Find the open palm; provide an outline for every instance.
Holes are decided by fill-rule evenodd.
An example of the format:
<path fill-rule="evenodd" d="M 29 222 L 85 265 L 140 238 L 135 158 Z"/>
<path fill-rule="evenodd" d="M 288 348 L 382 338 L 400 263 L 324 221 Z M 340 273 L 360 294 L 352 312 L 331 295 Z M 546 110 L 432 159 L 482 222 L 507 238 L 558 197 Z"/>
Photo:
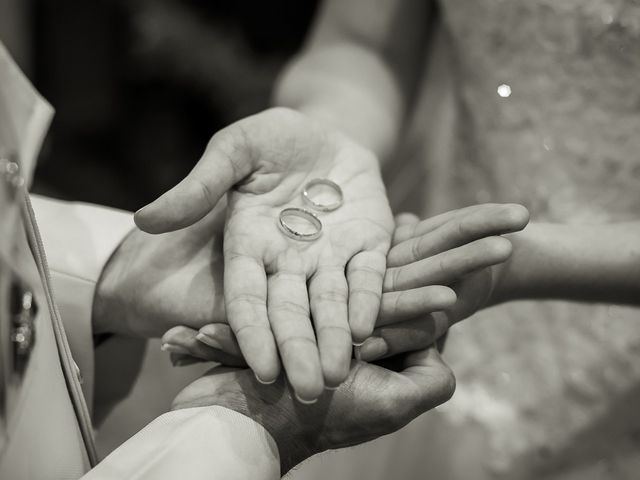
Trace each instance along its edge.
<path fill-rule="evenodd" d="M 136 222 L 142 229 L 152 233 L 165 232 L 190 225 L 208 213 L 226 192 L 230 191 L 224 238 L 224 291 L 227 316 L 245 358 L 259 380 L 270 384 L 279 374 L 279 352 L 290 382 L 301 400 L 314 401 L 326 386 L 335 387 L 348 376 L 352 342 L 361 343 L 372 333 L 378 313 L 387 253 L 393 230 L 393 221 L 375 155 L 336 132 L 328 131 L 297 112 L 284 109 L 272 109 L 240 121 L 215 135 L 199 163 L 182 182 L 136 215 Z M 277 227 L 281 209 L 293 206 L 304 207 L 301 194 L 306 183 L 315 178 L 328 178 L 341 186 L 345 203 L 336 211 L 318 214 L 323 224 L 322 235 L 314 241 L 305 242 L 289 238 Z"/>

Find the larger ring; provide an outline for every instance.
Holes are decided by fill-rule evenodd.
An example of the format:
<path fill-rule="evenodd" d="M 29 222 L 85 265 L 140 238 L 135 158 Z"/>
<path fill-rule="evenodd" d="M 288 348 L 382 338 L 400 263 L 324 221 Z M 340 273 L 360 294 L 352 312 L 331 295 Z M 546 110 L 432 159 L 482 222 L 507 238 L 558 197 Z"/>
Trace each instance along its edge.
<path fill-rule="evenodd" d="M 305 201 L 315 209 L 325 212 L 329 212 L 338 209 L 343 203 L 343 192 L 339 185 L 329 179 L 323 178 L 317 178 L 308 182 L 303 189 L 302 195 Z M 338 197 L 338 200 L 329 204 L 322 204 L 317 202 L 312 199 L 309 191 L 313 186 L 322 185 L 330 187 L 335 192 Z"/>
<path fill-rule="evenodd" d="M 321 235 L 322 229 L 322 224 L 319 218 L 313 213 L 305 209 L 296 207 L 282 209 L 279 216 L 279 223 L 282 231 L 288 236 L 296 240 L 309 241 L 315 240 Z M 300 232 L 298 231 L 286 222 L 285 218 L 290 216 L 296 216 L 304 219 L 315 227 L 315 231 L 308 233 Z"/>

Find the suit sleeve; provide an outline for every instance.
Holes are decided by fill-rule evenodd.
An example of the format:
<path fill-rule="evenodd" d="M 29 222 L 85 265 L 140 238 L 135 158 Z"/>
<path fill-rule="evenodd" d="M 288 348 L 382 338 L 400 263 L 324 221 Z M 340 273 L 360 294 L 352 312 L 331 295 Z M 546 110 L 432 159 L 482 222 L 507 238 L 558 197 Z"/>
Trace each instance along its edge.
<path fill-rule="evenodd" d="M 53 290 L 64 323 L 65 329 L 73 356 L 83 378 L 83 389 L 88 405 L 93 405 L 94 359 L 92 324 L 92 307 L 95 288 L 104 266 L 123 239 L 134 227 L 133 217 L 131 213 L 94 205 L 60 201 L 33 195 L 32 203 L 40 229 L 51 275 Z"/>
<path fill-rule="evenodd" d="M 166 479 L 215 480 L 221 479 L 228 480 L 274 480 L 280 478 L 280 466 L 278 450 L 275 441 L 263 427 L 246 416 L 222 407 L 213 406 L 192 408 L 170 412 L 159 417 L 123 444 L 81 479 L 84 480 L 162 480 Z"/>

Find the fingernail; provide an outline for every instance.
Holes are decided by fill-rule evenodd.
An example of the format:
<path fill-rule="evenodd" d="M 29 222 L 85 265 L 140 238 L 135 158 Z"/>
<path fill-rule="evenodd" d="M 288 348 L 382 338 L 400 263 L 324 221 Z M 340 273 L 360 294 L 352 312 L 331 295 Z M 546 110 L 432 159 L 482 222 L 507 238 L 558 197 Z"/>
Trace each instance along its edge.
<path fill-rule="evenodd" d="M 383 338 L 379 337 L 373 337 L 364 342 L 364 344 L 359 348 L 360 360 L 367 362 L 370 362 L 378 359 L 382 357 L 388 353 L 388 346 L 386 342 Z"/>
<path fill-rule="evenodd" d="M 316 403 L 318 399 L 306 400 L 301 398 L 296 391 L 295 396 L 296 400 L 301 403 L 305 405 L 309 405 L 314 404 Z"/>
<path fill-rule="evenodd" d="M 359 347 L 363 345 L 366 341 L 366 340 L 362 342 L 357 343 L 359 342 L 352 342 L 353 346 L 355 347 Z"/>
<path fill-rule="evenodd" d="M 356 360 L 361 360 L 361 355 L 360 351 L 361 347 L 357 346 L 355 346 L 354 349 L 354 356 Z"/>
<path fill-rule="evenodd" d="M 200 361 L 199 360 L 192 357 L 184 357 L 174 360 L 176 361 L 172 361 L 172 365 L 175 367 L 179 367 L 191 365 L 195 363 L 199 363 Z"/>
<path fill-rule="evenodd" d="M 325 389 L 330 391 L 334 391 L 338 390 L 339 386 L 332 387 L 325 385 Z"/>
<path fill-rule="evenodd" d="M 257 374 L 254 374 L 257 381 L 261 384 L 266 385 L 270 385 L 276 382 L 277 379 L 275 379 L 271 381 L 265 381 L 260 378 Z"/>
<path fill-rule="evenodd" d="M 189 350 L 181 346 L 173 344 L 167 343 L 165 343 L 161 345 L 161 350 L 164 351 L 172 353 L 186 354 L 190 354 Z"/>
<path fill-rule="evenodd" d="M 213 348 L 220 349 L 218 350 L 223 350 L 223 348 L 217 339 L 211 336 L 201 332 L 200 332 L 196 335 L 196 339 L 205 344 Z"/>

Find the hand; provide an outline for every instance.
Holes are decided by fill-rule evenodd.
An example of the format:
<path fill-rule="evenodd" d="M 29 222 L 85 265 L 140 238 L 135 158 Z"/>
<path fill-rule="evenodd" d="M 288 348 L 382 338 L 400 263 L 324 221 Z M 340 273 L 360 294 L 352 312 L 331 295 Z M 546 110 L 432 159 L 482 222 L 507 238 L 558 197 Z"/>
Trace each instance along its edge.
<path fill-rule="evenodd" d="M 222 255 L 222 234 L 224 221 L 225 205 L 222 201 L 216 210 L 192 226 L 183 230 L 162 235 L 150 235 L 136 229 L 123 241 L 107 264 L 97 285 L 93 309 L 94 332 L 99 333 L 114 333 L 147 337 L 160 336 L 168 329 L 176 325 L 188 325 L 195 328 L 214 322 L 226 322 L 222 289 L 223 260 Z"/>
<path fill-rule="evenodd" d="M 489 302 L 490 296 L 502 275 L 504 263 L 511 255 L 511 243 L 500 235 L 522 230 L 528 221 L 528 212 L 522 206 L 486 204 L 446 213 L 421 222 L 412 214 L 403 214 L 396 217 L 396 232 L 394 236 L 394 246 L 389 253 L 388 262 L 390 266 L 385 275 L 381 309 L 374 333 L 356 352 L 362 360 L 371 361 L 426 347 L 434 343 L 455 323 L 469 316 Z M 167 344 L 178 345 L 180 349 L 197 358 L 217 361 L 223 353 L 235 357 L 237 362 L 242 361 L 241 353 L 229 328 L 223 324 L 203 326 L 199 331 L 185 327 L 176 327 L 165 334 L 162 341 Z M 173 362 L 182 363 L 187 357 L 174 355 Z M 444 285 L 448 285 L 455 290 L 455 295 Z"/>
<path fill-rule="evenodd" d="M 280 108 L 266 111 L 232 125 L 213 136 L 202 159 L 182 182 L 136 214 L 136 223 L 145 231 L 157 233 L 184 227 L 198 220 L 215 206 L 223 194 L 231 188 L 224 238 L 224 293 L 227 316 L 246 361 L 261 382 L 270 383 L 278 377 L 280 365 L 274 337 L 290 382 L 301 400 L 312 401 L 322 393 L 325 384 L 331 387 L 339 385 L 348 375 L 352 342 L 361 343 L 372 333 L 379 308 L 386 254 L 391 242 L 393 220 L 375 156 L 338 132 L 328 131 L 297 112 Z M 320 215 L 324 228 L 320 238 L 312 242 L 301 242 L 286 237 L 277 226 L 280 211 L 287 206 L 302 205 L 301 190 L 313 178 L 329 178 L 342 187 L 345 202 L 338 210 Z M 309 319 L 312 313 L 316 333 Z"/>
<path fill-rule="evenodd" d="M 420 285 L 441 284 L 450 286 L 456 293 L 457 301 L 452 307 L 403 322 L 379 322 L 375 334 L 361 346 L 358 353 L 362 360 L 371 361 L 428 346 L 445 334 L 456 323 L 467 318 L 482 308 L 493 303 L 492 295 L 501 280 L 512 251 L 511 241 L 501 235 L 517 232 L 525 228 L 529 219 L 529 212 L 519 204 L 483 204 L 448 212 L 422 221 L 413 215 L 406 215 L 400 218 L 398 227 L 394 235 L 393 246 L 388 255 L 388 269 L 385 278 L 385 289 L 402 290 Z"/>
<path fill-rule="evenodd" d="M 448 400 L 455 390 L 455 378 L 434 348 L 408 354 L 402 361 L 403 370 L 397 373 L 381 367 L 357 361 L 353 361 L 347 381 L 334 391 L 325 391 L 315 405 L 302 405 L 292 400 L 292 394 L 283 378 L 270 386 L 259 385 L 249 370 L 216 368 L 185 388 L 174 400 L 173 409 L 208 406 L 222 406 L 246 415 L 262 425 L 272 436 L 279 448 L 282 475 L 306 458 L 326 450 L 356 445 L 396 431 L 423 413 Z"/>

